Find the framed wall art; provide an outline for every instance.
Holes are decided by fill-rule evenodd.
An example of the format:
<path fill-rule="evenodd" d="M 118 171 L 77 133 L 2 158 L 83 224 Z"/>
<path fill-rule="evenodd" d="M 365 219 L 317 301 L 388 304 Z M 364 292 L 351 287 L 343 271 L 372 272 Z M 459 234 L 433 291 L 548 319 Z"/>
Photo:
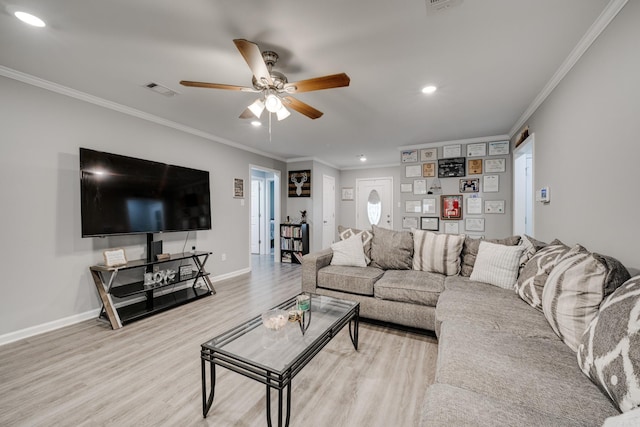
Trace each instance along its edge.
<path fill-rule="evenodd" d="M 463 200 L 463 195 L 441 195 L 441 203 L 440 218 L 443 220 L 458 220 L 462 218 Z"/>
<path fill-rule="evenodd" d="M 412 193 L 413 191 L 413 184 L 409 183 L 401 183 L 400 186 L 400 192 L 403 193 Z"/>
<path fill-rule="evenodd" d="M 401 162 L 404 163 L 413 163 L 418 161 L 418 150 L 402 150 L 401 153 Z"/>
<path fill-rule="evenodd" d="M 409 201 L 405 201 L 405 212 L 408 213 L 421 213 L 422 211 L 422 206 L 421 201 L 417 200 L 407 200 Z"/>
<path fill-rule="evenodd" d="M 311 170 L 301 170 L 297 171 L 288 171 L 288 197 L 311 197 Z"/>
<path fill-rule="evenodd" d="M 415 177 L 413 178 L 421 177 L 422 175 L 422 169 L 420 165 L 410 165 L 405 166 L 405 177 L 410 178 Z"/>
<path fill-rule="evenodd" d="M 233 183 L 233 197 L 236 198 L 244 198 L 244 179 L 236 178 L 234 178 Z"/>
<path fill-rule="evenodd" d="M 354 188 L 352 187 L 343 187 L 342 190 L 342 201 L 353 201 L 354 199 Z"/>
<path fill-rule="evenodd" d="M 459 145 L 454 145 L 444 146 L 443 149 L 443 158 L 447 158 L 458 157 L 462 156 L 461 145 L 457 144 Z"/>
<path fill-rule="evenodd" d="M 464 157 L 458 157 L 454 158 L 450 158 L 442 159 L 438 160 L 438 178 L 459 177 L 463 177 L 466 175 L 465 168 L 466 161 Z"/>
<path fill-rule="evenodd" d="M 467 157 L 482 157 L 486 156 L 486 143 L 475 143 L 473 144 L 468 144 L 467 147 Z"/>
<path fill-rule="evenodd" d="M 418 227 L 418 217 L 410 217 L 406 216 L 404 217 L 403 218 L 402 226 L 403 228 L 412 229 L 417 229 Z"/>
<path fill-rule="evenodd" d="M 479 182 L 479 178 L 473 178 L 471 179 L 460 179 L 459 182 L 459 191 L 463 193 L 478 192 L 479 192 L 479 188 L 480 186 Z"/>
<path fill-rule="evenodd" d="M 422 200 L 422 213 L 425 214 L 437 214 L 437 206 L 436 199 L 434 198 L 426 198 Z"/>
<path fill-rule="evenodd" d="M 499 159 L 484 159 L 484 167 L 485 173 L 497 173 L 506 171 L 506 158 L 501 158 Z"/>
<path fill-rule="evenodd" d="M 473 197 L 470 197 L 466 200 L 467 214 L 482 214 L 482 198 Z"/>
<path fill-rule="evenodd" d="M 475 175 L 482 174 L 483 172 L 483 160 L 481 159 L 471 159 L 469 160 L 468 161 L 468 174 L 471 175 Z"/>
<path fill-rule="evenodd" d="M 503 200 L 496 200 L 492 201 L 485 201 L 484 213 L 487 214 L 501 214 L 505 213 L 505 201 Z"/>
<path fill-rule="evenodd" d="M 499 175 L 484 175 L 483 178 L 483 191 L 486 192 L 498 192 L 499 190 Z"/>
<path fill-rule="evenodd" d="M 473 231 L 480 232 L 484 231 L 485 227 L 485 219 L 483 218 L 466 218 L 465 221 L 465 230 L 468 231 Z"/>
<path fill-rule="evenodd" d="M 416 179 L 418 180 L 414 180 L 413 187 L 413 194 L 418 195 L 423 195 L 427 194 L 427 180 L 425 179 Z"/>
<path fill-rule="evenodd" d="M 420 220 L 420 229 L 424 230 L 437 231 L 439 230 L 439 218 L 437 217 L 421 217 Z"/>
<path fill-rule="evenodd" d="M 490 142 L 488 143 L 489 147 L 488 151 L 488 155 L 492 156 L 493 155 L 505 155 L 509 154 L 509 141 L 497 141 L 495 142 Z"/>
<path fill-rule="evenodd" d="M 435 160 L 438 158 L 437 153 L 437 148 L 430 148 L 428 149 L 421 149 L 420 152 L 420 161 L 423 162 Z"/>
<path fill-rule="evenodd" d="M 459 223 L 457 222 L 445 222 L 444 225 L 444 233 L 449 234 L 459 234 Z"/>
<path fill-rule="evenodd" d="M 426 162 L 428 163 L 423 163 L 422 168 L 422 176 L 425 177 L 435 177 L 436 163 L 434 162 Z"/>

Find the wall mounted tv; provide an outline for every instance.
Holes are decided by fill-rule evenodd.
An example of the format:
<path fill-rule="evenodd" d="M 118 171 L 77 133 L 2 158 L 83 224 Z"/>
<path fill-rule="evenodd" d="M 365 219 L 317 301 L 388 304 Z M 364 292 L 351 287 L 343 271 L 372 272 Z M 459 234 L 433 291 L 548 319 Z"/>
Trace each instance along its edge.
<path fill-rule="evenodd" d="M 206 230 L 211 229 L 210 190 L 209 172 L 92 150 L 80 147 L 81 201 L 82 237 L 181 231 Z"/>

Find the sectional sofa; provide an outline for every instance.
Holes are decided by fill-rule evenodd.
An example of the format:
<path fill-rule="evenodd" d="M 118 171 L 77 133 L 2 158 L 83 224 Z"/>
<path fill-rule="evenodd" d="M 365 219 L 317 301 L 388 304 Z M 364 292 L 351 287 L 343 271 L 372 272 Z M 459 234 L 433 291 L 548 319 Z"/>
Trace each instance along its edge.
<path fill-rule="evenodd" d="M 547 244 L 526 236 L 513 236 L 505 239 L 481 241 L 460 235 L 446 235 L 422 231 L 396 232 L 375 227 L 370 232 L 340 227 L 341 240 L 329 249 L 306 255 L 303 259 L 302 291 L 360 301 L 362 317 L 435 331 L 439 344 L 435 383 L 429 387 L 422 416 L 422 426 L 484 426 L 598 426 L 633 417 L 632 425 L 640 425 L 640 359 L 640 275 L 630 279 L 628 271 L 615 259 L 590 252 L 580 245 L 569 247 L 557 240 Z"/>

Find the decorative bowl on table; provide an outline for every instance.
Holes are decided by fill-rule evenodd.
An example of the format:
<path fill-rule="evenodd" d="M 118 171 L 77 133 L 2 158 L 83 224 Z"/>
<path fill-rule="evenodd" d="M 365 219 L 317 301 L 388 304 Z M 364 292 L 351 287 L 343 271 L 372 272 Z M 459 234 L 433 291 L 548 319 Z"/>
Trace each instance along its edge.
<path fill-rule="evenodd" d="M 289 312 L 279 309 L 275 309 L 266 312 L 261 315 L 263 324 L 266 328 L 270 330 L 275 331 L 282 329 L 287 323 L 289 318 Z"/>

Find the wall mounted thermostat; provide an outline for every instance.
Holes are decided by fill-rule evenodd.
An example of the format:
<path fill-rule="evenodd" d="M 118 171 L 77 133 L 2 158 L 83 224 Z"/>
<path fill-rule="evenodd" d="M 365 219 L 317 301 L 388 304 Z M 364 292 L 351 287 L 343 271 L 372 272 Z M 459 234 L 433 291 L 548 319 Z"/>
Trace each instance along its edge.
<path fill-rule="evenodd" d="M 550 201 L 550 190 L 548 186 L 542 188 L 536 192 L 536 201 L 538 201 L 544 203 L 549 203 Z"/>

